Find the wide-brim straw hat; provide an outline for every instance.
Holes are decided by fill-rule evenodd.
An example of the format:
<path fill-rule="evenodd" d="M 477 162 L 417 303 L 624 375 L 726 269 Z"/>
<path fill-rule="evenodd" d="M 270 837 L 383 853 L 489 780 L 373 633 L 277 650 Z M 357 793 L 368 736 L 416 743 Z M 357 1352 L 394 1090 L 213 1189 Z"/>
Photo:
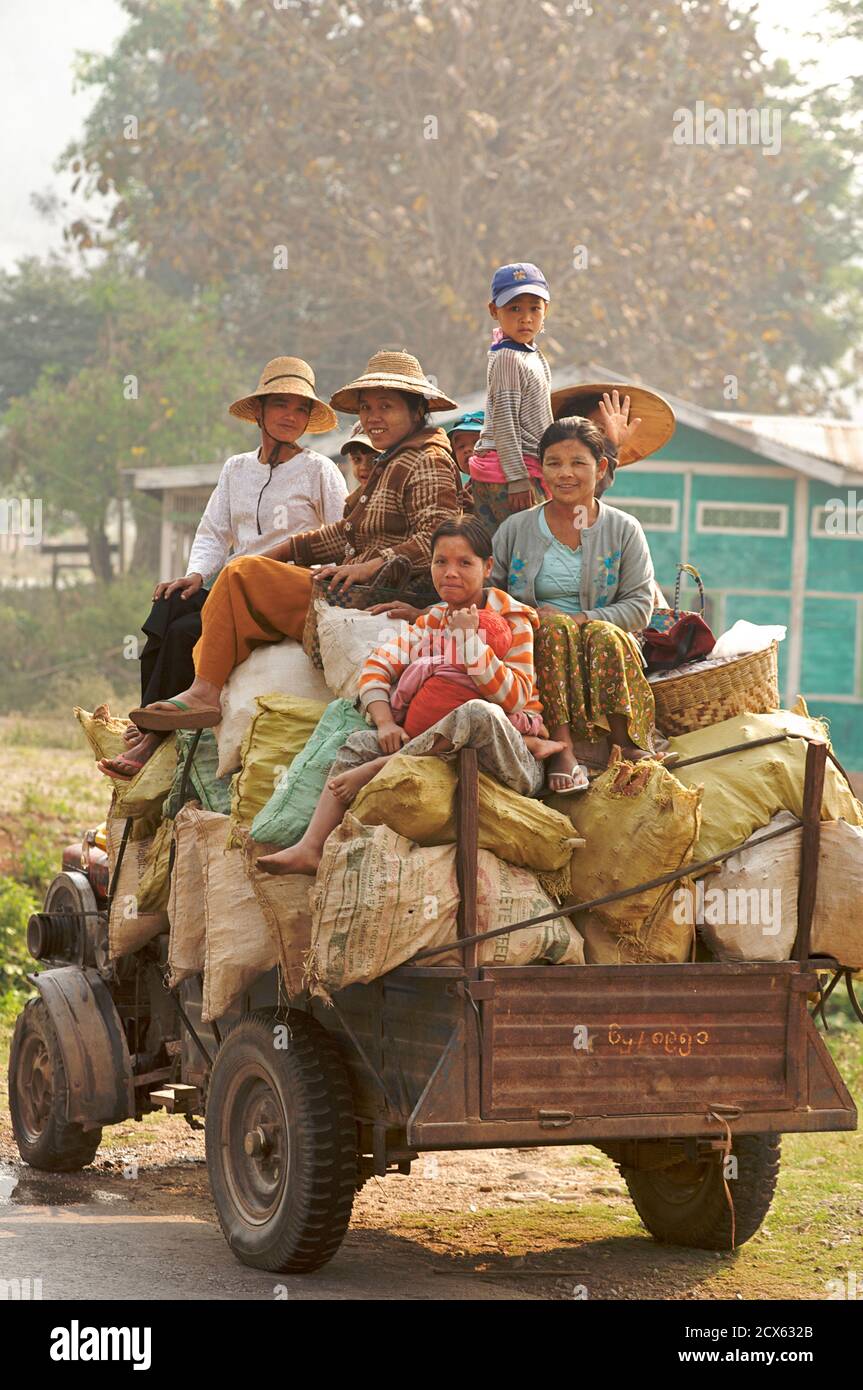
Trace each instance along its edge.
<path fill-rule="evenodd" d="M 316 395 L 314 371 L 308 363 L 299 358 L 282 356 L 271 360 L 262 371 L 257 388 L 249 395 L 234 401 L 229 407 L 229 413 L 238 418 L 257 423 L 256 401 L 271 394 L 292 394 L 301 396 L 313 402 L 308 424 L 304 433 L 321 434 L 334 429 L 339 422 L 332 408 Z"/>
<path fill-rule="evenodd" d="M 410 392 L 426 399 L 430 411 L 457 409 L 456 403 L 440 392 L 436 385 L 426 377 L 418 359 L 405 350 L 380 349 L 369 359 L 366 370 L 362 375 L 339 390 L 331 398 L 330 404 L 336 409 L 348 413 L 358 413 L 358 398 L 361 391 L 367 389 L 386 389 Z"/>
<path fill-rule="evenodd" d="M 351 435 L 341 447 L 339 452 L 343 455 L 348 453 L 353 447 L 360 446 L 368 449 L 376 454 L 380 452 L 372 442 L 370 438 L 363 430 L 361 425 L 357 424 Z"/>
<path fill-rule="evenodd" d="M 621 401 L 627 394 L 630 398 L 630 417 L 640 417 L 641 422 L 635 434 L 621 449 L 618 464 L 623 467 L 650 456 L 667 443 L 674 433 L 676 422 L 673 410 L 669 403 L 656 393 L 640 386 L 617 382 L 580 383 L 555 390 L 551 395 L 552 414 L 555 420 L 571 415 L 585 415 L 606 392 L 618 391 Z"/>

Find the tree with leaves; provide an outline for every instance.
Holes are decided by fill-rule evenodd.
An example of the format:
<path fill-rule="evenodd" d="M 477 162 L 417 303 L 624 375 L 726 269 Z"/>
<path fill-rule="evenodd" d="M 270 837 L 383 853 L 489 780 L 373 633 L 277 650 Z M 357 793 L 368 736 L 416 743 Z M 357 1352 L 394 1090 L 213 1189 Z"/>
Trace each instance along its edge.
<path fill-rule="evenodd" d="M 311 359 L 330 388 L 342 384 L 381 343 L 409 346 L 449 392 L 463 397 L 484 383 L 488 285 L 495 265 L 514 258 L 538 261 L 550 280 L 553 298 L 544 349 L 555 364 L 599 360 L 709 406 L 727 406 L 726 380 L 737 379 L 739 409 L 815 409 L 844 381 L 839 365 L 848 343 L 860 337 L 859 190 L 852 181 L 856 146 L 843 101 L 824 95 L 812 116 L 784 64 L 768 69 L 757 43 L 754 16 L 720 0 L 626 0 L 589 9 L 585 0 L 351 0 L 213 0 L 124 0 L 131 24 L 112 55 L 86 62 L 80 77 L 99 94 L 81 140 L 67 152 L 83 188 L 115 196 L 110 220 L 82 219 L 69 232 L 82 243 L 131 245 L 150 276 L 187 294 L 205 285 L 218 291 L 225 329 L 246 352 L 293 351 Z M 675 112 L 699 102 L 722 109 L 778 110 L 782 118 L 780 151 L 771 157 L 761 145 L 675 144 Z"/>
<path fill-rule="evenodd" d="M 243 434 L 226 412 L 242 374 L 230 357 L 210 304 L 178 301 L 142 279 L 129 279 L 108 266 L 84 278 L 74 291 L 84 309 L 79 323 L 89 325 L 93 333 L 73 372 L 69 362 L 48 361 L 25 393 L 13 399 L 4 417 L 4 445 L 0 475 L 5 486 L 42 501 L 43 527 L 78 522 L 86 532 L 92 570 L 107 583 L 114 574 L 107 529 L 111 507 L 125 490 L 121 471 L 128 468 L 214 462 L 243 447 Z M 143 493 L 129 493 L 137 534 L 133 568 L 151 567 L 159 535 L 155 504 Z M 41 339 L 24 337 L 34 355 Z"/>

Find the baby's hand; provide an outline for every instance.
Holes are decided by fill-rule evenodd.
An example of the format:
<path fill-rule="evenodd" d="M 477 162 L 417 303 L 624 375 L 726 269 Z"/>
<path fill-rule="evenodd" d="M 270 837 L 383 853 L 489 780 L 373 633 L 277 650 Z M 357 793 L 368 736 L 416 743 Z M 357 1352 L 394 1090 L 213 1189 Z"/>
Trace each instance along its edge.
<path fill-rule="evenodd" d="M 456 610 L 450 617 L 448 627 L 450 632 L 476 632 L 479 628 L 479 617 L 476 605 L 472 605 L 469 609 Z"/>

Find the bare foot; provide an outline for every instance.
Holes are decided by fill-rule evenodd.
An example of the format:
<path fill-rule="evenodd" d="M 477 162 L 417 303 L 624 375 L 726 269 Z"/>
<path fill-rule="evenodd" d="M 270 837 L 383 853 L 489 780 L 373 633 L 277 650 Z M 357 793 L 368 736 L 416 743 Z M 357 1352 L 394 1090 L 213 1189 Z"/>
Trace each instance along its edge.
<path fill-rule="evenodd" d="M 135 744 L 147 735 L 134 724 L 129 724 L 123 734 L 124 741 L 131 744 Z"/>
<path fill-rule="evenodd" d="M 346 805 L 350 804 L 363 786 L 370 782 L 389 758 L 382 757 L 336 775 L 327 781 L 327 788 L 337 799 Z"/>
<path fill-rule="evenodd" d="M 309 848 L 301 841 L 297 844 L 269 855 L 257 857 L 256 866 L 271 875 L 305 874 L 316 874 L 320 863 L 321 852 Z"/>
<path fill-rule="evenodd" d="M 526 736 L 524 742 L 537 760 L 542 761 L 564 750 L 566 746 L 562 741 L 545 739 L 535 736 Z"/>

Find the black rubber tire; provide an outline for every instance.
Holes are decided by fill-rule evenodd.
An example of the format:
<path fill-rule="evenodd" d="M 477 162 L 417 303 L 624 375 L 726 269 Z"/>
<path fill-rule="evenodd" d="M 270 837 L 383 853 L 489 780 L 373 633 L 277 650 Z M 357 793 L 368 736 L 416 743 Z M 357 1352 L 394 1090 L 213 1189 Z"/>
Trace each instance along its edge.
<path fill-rule="evenodd" d="M 281 1272 L 309 1272 L 325 1264 L 337 1252 L 349 1225 L 357 1179 L 357 1133 L 348 1073 L 334 1040 L 317 1021 L 298 1011 L 283 1016 L 264 1011 L 243 1016 L 225 1038 L 216 1057 L 209 1086 L 206 1115 L 206 1153 L 211 1188 L 223 1234 L 236 1257 L 252 1267 Z M 244 1149 L 244 1135 L 263 1132 L 276 1151 L 249 1156 Z M 274 1047 L 274 1024 L 287 1023 L 291 1039 L 284 1051 Z"/>
<path fill-rule="evenodd" d="M 620 1167 L 636 1209 L 647 1230 L 659 1241 L 682 1246 L 725 1251 L 732 1249 L 732 1218 L 723 1180 L 723 1165 L 720 1157 L 695 1164 L 678 1164 L 671 1168 L 649 1171 Z M 734 1248 L 739 1247 L 754 1235 L 761 1225 L 771 1205 L 779 1172 L 781 1141 L 779 1135 L 741 1135 L 732 1141 L 732 1155 L 737 1159 L 737 1175 L 727 1181 L 734 1205 Z"/>
<path fill-rule="evenodd" d="M 8 1074 L 9 1101 L 13 1130 L 21 1158 L 30 1166 L 46 1171 L 61 1172 L 79 1171 L 92 1162 L 101 1141 L 102 1128 L 84 1129 L 66 1118 L 67 1081 L 56 1031 L 44 1001 L 37 998 L 27 1002 L 16 1022 L 11 1045 Z M 37 1077 L 41 1079 L 37 1089 Z"/>

